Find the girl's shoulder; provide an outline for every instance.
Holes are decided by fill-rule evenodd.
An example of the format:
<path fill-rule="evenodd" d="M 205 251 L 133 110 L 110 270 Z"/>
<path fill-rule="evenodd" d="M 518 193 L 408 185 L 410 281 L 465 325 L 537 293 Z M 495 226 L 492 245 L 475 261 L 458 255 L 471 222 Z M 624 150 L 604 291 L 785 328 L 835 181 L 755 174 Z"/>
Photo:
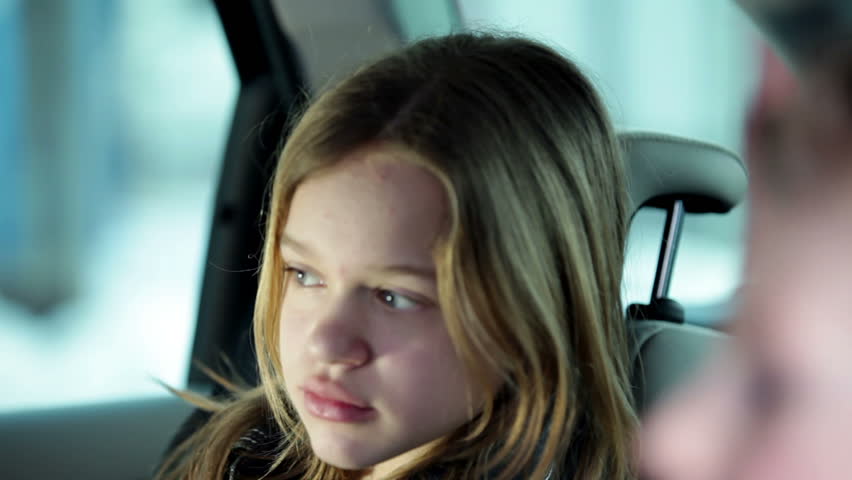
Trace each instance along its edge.
<path fill-rule="evenodd" d="M 280 446 L 280 433 L 273 422 L 266 422 L 250 428 L 234 443 L 229 456 L 225 480 L 255 479 L 261 477 L 268 472 L 276 459 L 278 450 Z"/>
<path fill-rule="evenodd" d="M 262 421 L 247 429 L 231 447 L 223 480 L 257 479 L 263 476 L 274 462 L 276 450 L 279 446 L 280 433 L 274 425 L 274 421 L 270 420 L 264 422 Z M 201 429 L 212 417 L 213 413 L 197 408 L 183 423 L 171 441 L 167 450 L 166 455 Z"/>

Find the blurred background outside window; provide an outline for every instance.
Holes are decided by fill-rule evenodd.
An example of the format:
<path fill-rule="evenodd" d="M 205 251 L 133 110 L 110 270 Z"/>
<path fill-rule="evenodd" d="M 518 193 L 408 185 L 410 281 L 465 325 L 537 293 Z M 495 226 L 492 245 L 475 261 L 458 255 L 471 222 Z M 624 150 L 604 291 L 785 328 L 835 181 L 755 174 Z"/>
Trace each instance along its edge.
<path fill-rule="evenodd" d="M 61 0 L 0 0 L 0 381 L 6 393 L 0 397 L 0 410 L 74 404 L 162 393 L 152 376 L 177 386 L 185 385 L 215 183 L 239 84 L 213 3 L 202 0 Z"/>

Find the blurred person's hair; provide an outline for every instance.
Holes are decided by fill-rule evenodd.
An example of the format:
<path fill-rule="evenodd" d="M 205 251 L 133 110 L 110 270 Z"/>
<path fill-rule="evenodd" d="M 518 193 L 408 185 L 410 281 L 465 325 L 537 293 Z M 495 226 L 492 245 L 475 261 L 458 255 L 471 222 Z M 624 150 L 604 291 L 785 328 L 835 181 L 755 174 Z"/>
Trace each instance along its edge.
<path fill-rule="evenodd" d="M 279 244 L 293 194 L 305 178 L 330 168 L 356 149 L 383 144 L 405 148 L 443 183 L 449 200 L 449 222 L 434 249 L 440 305 L 451 339 L 470 376 L 488 395 L 482 411 L 399 476 L 413 478 L 437 465 L 446 479 L 495 478 L 544 478 L 548 471 L 583 479 L 632 479 L 630 448 L 637 422 L 632 405 L 627 338 L 620 297 L 628 214 L 625 171 L 617 141 L 600 97 L 577 67 L 550 48 L 523 38 L 490 34 L 459 34 L 423 40 L 361 69 L 323 94 L 304 112 L 283 149 L 273 183 L 253 327 L 261 386 L 235 395 L 231 401 L 206 404 L 215 412 L 207 423 L 173 451 L 160 472 L 160 478 L 224 478 L 231 449 L 247 429 L 272 417 L 281 433 L 270 457 L 270 475 L 264 478 L 346 479 L 354 474 L 322 462 L 312 453 L 307 433 L 285 393 L 279 353 L 279 314 L 286 283 Z M 503 380 L 499 388 L 490 387 L 485 380 L 497 372 Z"/>

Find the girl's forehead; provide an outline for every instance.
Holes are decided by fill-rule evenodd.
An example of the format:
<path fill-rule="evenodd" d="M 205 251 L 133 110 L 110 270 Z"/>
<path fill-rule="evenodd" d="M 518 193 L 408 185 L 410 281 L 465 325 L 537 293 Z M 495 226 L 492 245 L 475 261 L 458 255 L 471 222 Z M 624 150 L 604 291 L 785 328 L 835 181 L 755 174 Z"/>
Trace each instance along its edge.
<path fill-rule="evenodd" d="M 431 255 L 434 242 L 444 229 L 448 212 L 445 192 L 442 183 L 428 169 L 399 157 L 406 152 L 370 149 L 357 152 L 343 158 L 334 166 L 314 176 L 309 176 L 296 190 L 291 203 L 284 228 L 284 233 L 330 255 L 353 255 L 372 257 L 395 255 Z"/>
<path fill-rule="evenodd" d="M 419 200 L 439 200 L 445 197 L 445 191 L 440 181 L 417 154 L 399 146 L 380 144 L 362 148 L 342 156 L 330 167 L 307 177 L 296 189 L 295 196 L 310 195 L 320 191 L 326 196 L 333 192 L 335 197 L 350 197 L 361 202 L 386 203 L 409 199 L 413 202 Z"/>

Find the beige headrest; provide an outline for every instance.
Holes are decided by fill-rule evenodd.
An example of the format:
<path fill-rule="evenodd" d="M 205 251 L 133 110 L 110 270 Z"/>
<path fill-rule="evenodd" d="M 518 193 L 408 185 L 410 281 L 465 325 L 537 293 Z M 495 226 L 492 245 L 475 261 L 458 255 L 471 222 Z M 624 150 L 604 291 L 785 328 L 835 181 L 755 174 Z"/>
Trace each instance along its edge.
<path fill-rule="evenodd" d="M 686 211 L 692 213 L 726 213 L 743 199 L 747 185 L 747 174 L 742 162 L 734 153 L 709 143 L 668 135 L 644 132 L 627 132 L 619 134 L 628 165 L 630 194 L 633 204 L 633 215 L 640 208 L 647 205 L 658 206 L 664 199 L 675 198 L 683 200 Z"/>

